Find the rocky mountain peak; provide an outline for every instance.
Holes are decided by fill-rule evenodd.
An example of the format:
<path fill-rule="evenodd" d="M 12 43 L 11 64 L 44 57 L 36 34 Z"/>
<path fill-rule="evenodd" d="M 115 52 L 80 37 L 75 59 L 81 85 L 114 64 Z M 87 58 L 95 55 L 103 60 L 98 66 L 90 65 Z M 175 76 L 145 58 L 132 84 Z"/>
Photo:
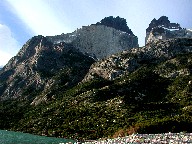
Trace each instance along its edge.
<path fill-rule="evenodd" d="M 164 24 L 170 24 L 170 22 L 167 16 L 162 16 L 157 20 L 158 22 L 159 23 L 163 25 Z"/>
<path fill-rule="evenodd" d="M 157 27 L 162 27 L 170 29 L 181 29 L 180 24 L 176 23 L 171 23 L 168 18 L 167 16 L 162 16 L 157 20 L 154 18 L 149 25 L 149 26 L 146 30 L 146 32 L 149 32 L 153 29 Z"/>
<path fill-rule="evenodd" d="M 126 19 L 122 18 L 121 19 L 118 15 L 117 17 L 109 16 L 110 17 L 106 17 L 99 22 L 95 24 L 98 25 L 103 25 L 114 28 L 118 30 L 123 31 L 131 35 L 134 35 L 132 31 L 131 30 L 127 25 Z"/>
<path fill-rule="evenodd" d="M 147 44 L 156 40 L 164 40 L 172 38 L 191 38 L 192 36 L 192 32 L 190 30 L 182 29 L 178 23 L 171 23 L 168 18 L 167 16 L 162 16 L 157 20 L 154 18 L 149 25 L 149 26 L 146 30 L 146 34 L 145 43 Z"/>

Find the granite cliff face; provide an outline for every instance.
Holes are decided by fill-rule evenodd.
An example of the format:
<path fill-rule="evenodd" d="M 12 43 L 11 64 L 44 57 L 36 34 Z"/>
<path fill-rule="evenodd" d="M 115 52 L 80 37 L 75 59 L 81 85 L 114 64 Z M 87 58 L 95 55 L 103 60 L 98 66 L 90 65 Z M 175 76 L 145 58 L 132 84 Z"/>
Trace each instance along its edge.
<path fill-rule="evenodd" d="M 71 44 L 81 52 L 90 56 L 96 59 L 100 59 L 105 58 L 111 55 L 119 52 L 125 50 L 130 49 L 134 47 L 138 47 L 138 42 L 137 37 L 129 34 L 125 32 L 117 30 L 113 28 L 102 25 L 92 25 L 90 26 L 85 26 L 81 28 L 70 34 L 65 34 L 58 36 L 51 37 L 47 37 L 48 39 L 54 43 L 63 42 L 70 44 Z"/>
<path fill-rule="evenodd" d="M 128 27 L 126 23 L 126 20 L 118 17 L 116 18 L 110 17 L 104 19 L 99 23 L 88 26 L 84 26 L 81 28 L 73 32 L 68 34 L 64 34 L 56 36 L 52 36 L 46 37 L 53 43 L 57 43 L 64 42 L 70 44 L 71 44 L 81 52 L 90 56 L 96 59 L 102 59 L 107 57 L 113 54 L 115 54 L 121 51 L 130 49 L 134 47 L 138 47 L 138 39 Z M 123 26 L 119 25 L 122 24 Z"/>
<path fill-rule="evenodd" d="M 158 19 L 159 20 L 153 19 L 149 25 L 149 26 L 146 30 L 146 35 L 145 42 L 146 44 L 150 43 L 154 41 L 160 40 L 164 40 L 174 38 L 192 38 L 192 30 L 182 29 L 178 23 L 170 23 L 170 22 L 166 16 L 163 16 Z"/>

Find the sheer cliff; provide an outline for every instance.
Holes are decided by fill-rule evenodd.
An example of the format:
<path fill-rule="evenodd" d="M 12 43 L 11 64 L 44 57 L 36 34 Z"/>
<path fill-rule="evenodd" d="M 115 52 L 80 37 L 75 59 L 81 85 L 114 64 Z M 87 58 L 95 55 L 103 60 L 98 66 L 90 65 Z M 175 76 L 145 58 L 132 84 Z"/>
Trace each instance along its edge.
<path fill-rule="evenodd" d="M 134 47 L 138 47 L 138 41 L 136 36 L 133 36 L 125 32 L 114 29 L 115 28 L 108 27 L 104 25 L 93 25 L 89 26 L 85 26 L 80 29 L 78 29 L 74 32 L 70 34 L 65 34 L 57 36 L 51 37 L 47 37 L 48 39 L 54 43 L 63 42 L 72 44 L 75 47 L 80 51 L 85 54 L 87 54 L 96 59 L 101 59 L 124 50 L 126 50 Z"/>

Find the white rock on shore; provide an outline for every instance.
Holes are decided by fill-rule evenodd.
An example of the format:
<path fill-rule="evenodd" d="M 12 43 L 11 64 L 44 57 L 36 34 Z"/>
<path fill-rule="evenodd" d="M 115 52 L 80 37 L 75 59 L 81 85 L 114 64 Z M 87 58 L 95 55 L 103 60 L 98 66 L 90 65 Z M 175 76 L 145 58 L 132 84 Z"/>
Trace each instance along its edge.
<path fill-rule="evenodd" d="M 94 141 L 89 141 L 82 143 L 85 144 L 133 144 L 148 143 L 152 144 L 159 143 L 165 144 L 170 143 L 177 143 L 181 144 L 185 143 L 192 143 L 192 133 L 186 133 L 180 132 L 182 133 L 171 133 L 153 134 L 134 134 L 124 137 L 121 138 L 121 137 L 113 139 L 100 140 Z"/>

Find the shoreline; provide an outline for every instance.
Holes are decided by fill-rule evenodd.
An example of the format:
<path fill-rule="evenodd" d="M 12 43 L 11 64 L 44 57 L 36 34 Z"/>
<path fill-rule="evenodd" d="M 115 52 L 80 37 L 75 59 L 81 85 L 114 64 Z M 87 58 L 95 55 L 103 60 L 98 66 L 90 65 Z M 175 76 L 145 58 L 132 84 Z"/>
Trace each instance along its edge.
<path fill-rule="evenodd" d="M 83 142 L 76 142 L 76 144 L 116 144 L 137 143 L 135 144 L 144 143 L 178 143 L 192 143 L 192 133 L 187 133 L 183 132 L 177 133 L 172 133 L 168 132 L 170 133 L 151 134 L 135 134 L 129 135 L 125 137 L 121 137 L 102 140 L 98 139 L 99 140 L 86 140 Z"/>

